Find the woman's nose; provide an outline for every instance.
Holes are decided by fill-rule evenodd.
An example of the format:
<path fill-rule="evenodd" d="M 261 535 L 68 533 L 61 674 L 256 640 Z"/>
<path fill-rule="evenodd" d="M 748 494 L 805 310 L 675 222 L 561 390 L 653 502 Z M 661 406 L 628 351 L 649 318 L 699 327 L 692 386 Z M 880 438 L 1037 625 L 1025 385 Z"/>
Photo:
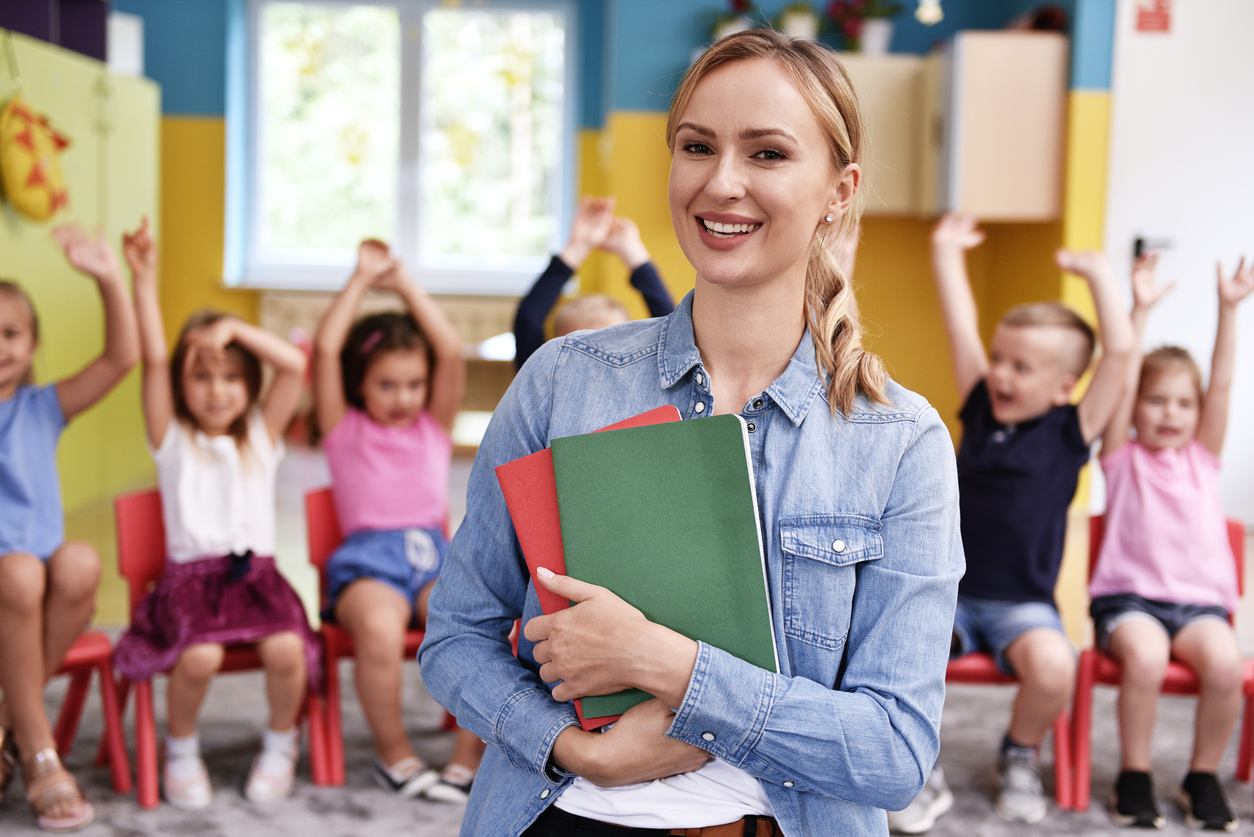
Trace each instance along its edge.
<path fill-rule="evenodd" d="M 706 190 L 711 196 L 721 200 L 737 199 L 743 196 L 745 191 L 743 173 L 738 161 L 730 156 L 722 156 L 716 163 L 706 186 Z"/>

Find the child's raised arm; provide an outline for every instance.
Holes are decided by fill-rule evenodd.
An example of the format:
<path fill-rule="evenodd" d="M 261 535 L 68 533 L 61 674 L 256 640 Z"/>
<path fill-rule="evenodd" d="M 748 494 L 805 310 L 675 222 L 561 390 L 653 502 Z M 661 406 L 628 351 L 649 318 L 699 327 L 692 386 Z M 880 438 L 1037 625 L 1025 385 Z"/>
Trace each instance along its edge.
<path fill-rule="evenodd" d="M 208 364 L 226 363 L 226 346 L 235 341 L 274 368 L 274 374 L 269 386 L 260 399 L 262 415 L 271 439 L 278 440 L 286 429 L 298 405 L 306 366 L 305 354 L 290 342 L 262 328 L 232 317 L 223 317 L 188 334 L 186 338 L 190 346 L 185 361 L 191 365 L 198 357 Z"/>
<path fill-rule="evenodd" d="M 378 240 L 368 239 L 359 244 L 357 266 L 345 286 L 335 298 L 320 322 L 314 340 L 314 364 L 313 387 L 315 417 L 320 433 L 324 436 L 330 433 L 341 421 L 348 407 L 344 394 L 340 356 L 346 338 L 361 302 L 368 290 L 376 285 L 381 277 L 395 269 L 396 263 L 386 244 Z"/>
<path fill-rule="evenodd" d="M 1087 390 L 1077 406 L 1078 419 L 1083 439 L 1089 444 L 1106 429 L 1123 397 L 1126 384 L 1127 367 L 1133 350 L 1133 332 L 1129 316 L 1123 310 L 1113 276 L 1104 254 L 1099 252 L 1060 250 L 1055 254 L 1058 267 L 1082 277 L 1087 281 L 1094 300 L 1102 345 L 1102 353 Z"/>
<path fill-rule="evenodd" d="M 965 403 L 973 388 L 989 373 L 989 362 L 978 331 L 978 316 L 965 265 L 965 252 L 984 241 L 984 233 L 978 229 L 976 220 L 972 216 L 950 213 L 942 217 L 931 235 L 933 270 L 948 339 L 952 364 L 961 402 Z"/>
<path fill-rule="evenodd" d="M 400 296 L 431 347 L 435 366 L 430 371 L 427 409 L 445 430 L 451 433 L 456 416 L 461 408 L 465 391 L 466 366 L 460 337 L 453 324 L 428 293 L 412 279 L 401 262 L 396 268 L 379 279 L 378 287 L 393 290 Z"/>
<path fill-rule="evenodd" d="M 146 430 L 150 446 L 155 449 L 160 447 L 174 413 L 174 407 L 163 321 L 158 298 L 156 269 L 157 263 L 157 250 L 146 217 L 137 231 L 123 234 L 123 252 L 132 273 L 134 289 L 134 300 L 143 365 L 142 376 L 142 402 Z"/>
<path fill-rule="evenodd" d="M 1235 371 L 1237 305 L 1254 291 L 1254 263 L 1247 267 L 1243 256 L 1231 277 L 1225 278 L 1221 264 L 1217 264 L 1219 309 L 1210 379 L 1201 408 L 1197 438 L 1215 457 L 1220 457 L 1225 437 L 1229 410 L 1230 390 Z"/>
<path fill-rule="evenodd" d="M 1149 252 L 1137 258 L 1131 276 L 1132 281 L 1133 305 L 1130 318 L 1133 331 L 1132 351 L 1128 362 L 1123 395 L 1102 437 L 1101 456 L 1108 456 L 1127 442 L 1138 395 L 1138 383 L 1143 352 L 1143 342 L 1148 315 L 1153 306 L 1174 287 L 1174 282 L 1160 288 L 1156 280 L 1157 253 Z"/>
<path fill-rule="evenodd" d="M 53 236 L 64 252 L 71 265 L 96 280 L 100 293 L 105 315 L 105 344 L 102 353 L 76 374 L 57 383 L 57 395 L 63 415 L 67 421 L 99 400 L 124 377 L 139 359 L 139 347 L 134 313 L 116 257 L 102 233 L 93 239 L 77 224 L 64 224 L 53 229 Z"/>

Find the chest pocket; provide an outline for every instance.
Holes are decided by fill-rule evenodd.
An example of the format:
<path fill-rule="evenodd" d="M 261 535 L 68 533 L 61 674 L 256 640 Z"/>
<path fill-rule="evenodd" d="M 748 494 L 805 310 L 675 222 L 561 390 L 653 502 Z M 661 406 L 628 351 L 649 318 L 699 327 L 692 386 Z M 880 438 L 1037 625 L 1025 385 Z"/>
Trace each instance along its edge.
<path fill-rule="evenodd" d="M 790 637 L 830 650 L 841 649 L 847 638 L 859 564 L 883 557 L 883 545 L 878 521 L 853 515 L 847 516 L 810 516 L 780 520 L 781 545 L 783 556 L 784 632 Z"/>

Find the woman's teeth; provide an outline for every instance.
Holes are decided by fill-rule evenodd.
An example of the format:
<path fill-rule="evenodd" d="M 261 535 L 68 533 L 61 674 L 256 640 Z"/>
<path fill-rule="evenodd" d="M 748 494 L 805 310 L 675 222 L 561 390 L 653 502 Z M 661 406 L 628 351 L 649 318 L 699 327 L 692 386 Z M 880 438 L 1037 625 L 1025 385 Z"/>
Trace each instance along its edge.
<path fill-rule="evenodd" d="M 751 232 L 759 228 L 762 224 L 727 224 L 701 219 L 706 231 L 716 237 L 728 238 L 738 234 L 743 234 Z"/>

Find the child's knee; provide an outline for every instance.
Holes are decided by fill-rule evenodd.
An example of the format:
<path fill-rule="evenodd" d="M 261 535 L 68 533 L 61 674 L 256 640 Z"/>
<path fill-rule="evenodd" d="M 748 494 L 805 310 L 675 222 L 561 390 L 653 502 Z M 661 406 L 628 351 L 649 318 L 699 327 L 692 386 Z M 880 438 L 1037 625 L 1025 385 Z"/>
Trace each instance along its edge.
<path fill-rule="evenodd" d="M 289 675 L 303 672 L 305 663 L 303 639 L 294 631 L 285 631 L 266 638 L 264 642 L 265 667 L 268 672 L 278 675 Z"/>
<path fill-rule="evenodd" d="M 48 576 L 46 565 L 36 557 L 26 553 L 11 553 L 0 557 L 0 608 L 9 613 L 25 615 L 31 615 L 40 613 L 47 588 Z"/>
<path fill-rule="evenodd" d="M 94 600 L 101 578 L 101 563 L 97 550 L 89 544 L 81 542 L 67 542 L 50 558 L 48 568 L 49 582 L 54 592 L 72 601 Z"/>
<path fill-rule="evenodd" d="M 201 643 L 187 647 L 180 655 L 175 668 L 175 674 L 187 680 L 198 682 L 206 681 L 216 674 L 221 667 L 224 657 L 224 648 L 220 645 L 209 643 Z"/>
<path fill-rule="evenodd" d="M 1053 694 L 1070 694 L 1074 686 L 1076 671 L 1076 659 L 1066 638 L 1053 630 L 1039 629 L 1024 636 L 1011 650 L 1010 656 L 1018 678 L 1034 691 Z"/>

